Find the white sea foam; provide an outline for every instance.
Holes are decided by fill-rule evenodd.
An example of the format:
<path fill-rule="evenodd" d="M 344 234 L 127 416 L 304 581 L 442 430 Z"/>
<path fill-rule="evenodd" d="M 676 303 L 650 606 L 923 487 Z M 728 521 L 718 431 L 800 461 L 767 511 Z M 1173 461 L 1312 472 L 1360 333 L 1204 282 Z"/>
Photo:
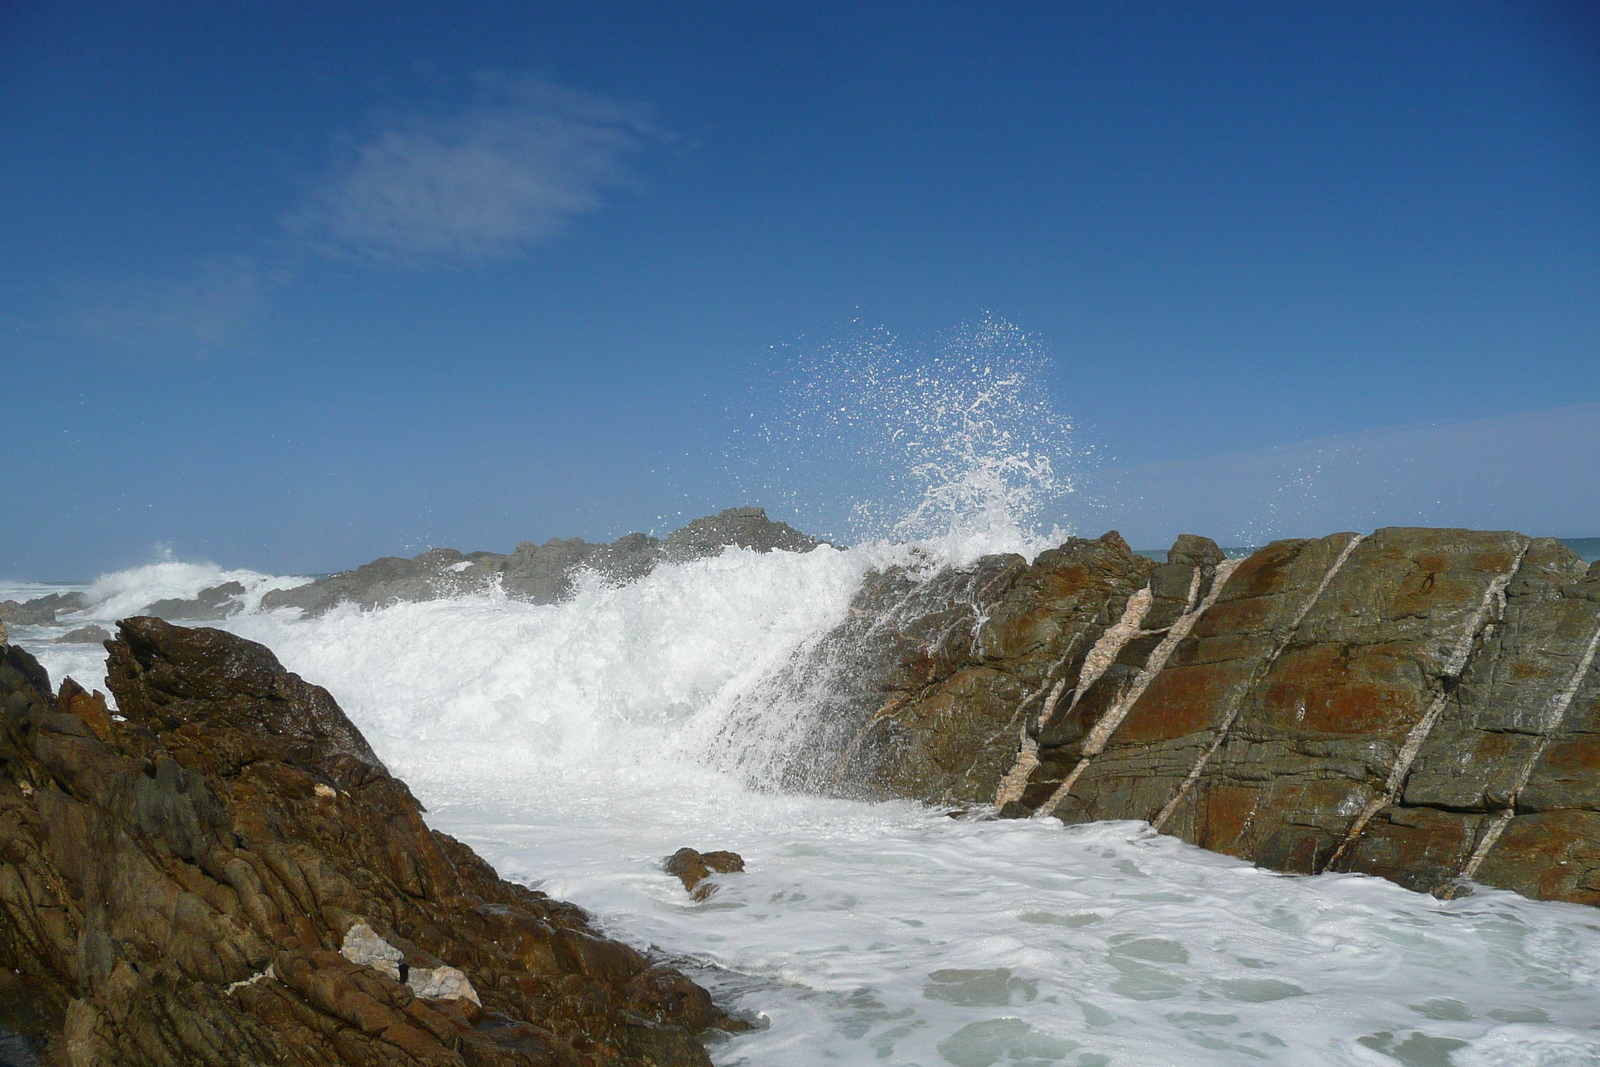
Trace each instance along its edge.
<path fill-rule="evenodd" d="M 249 611 L 258 607 L 262 596 L 271 589 L 292 588 L 311 580 L 303 577 L 279 577 L 241 569 L 226 569 L 214 564 L 165 560 L 153 564 L 103 575 L 85 589 L 90 606 L 75 618 L 106 622 L 129 616 L 162 599 L 194 599 L 201 591 L 231 582 L 240 584 L 246 591 L 238 598 L 240 609 Z"/>
<path fill-rule="evenodd" d="M 359 715 L 359 724 L 400 766 L 442 782 L 459 775 L 468 782 L 501 764 L 598 789 L 622 765 L 630 776 L 664 781 L 695 772 L 735 699 L 842 617 L 864 571 L 885 554 L 823 547 L 803 555 L 730 549 L 719 557 L 660 567 L 643 581 L 618 587 L 584 574 L 573 598 L 559 605 L 536 606 L 494 596 L 395 605 L 372 613 L 346 606 L 310 623 L 277 612 L 240 617 L 229 628 L 269 644 L 294 669 L 327 685 Z"/>
<path fill-rule="evenodd" d="M 307 577 L 269 575 L 250 570 L 228 569 L 206 562 L 185 562 L 168 559 L 148 565 L 105 574 L 88 584 L 0 582 L 0 599 L 26 601 L 52 594 L 79 592 L 89 601 L 83 610 L 60 615 L 57 625 L 14 627 L 11 638 L 31 650 L 55 680 L 69 675 L 86 683 L 102 678 L 105 653 L 98 642 L 58 643 L 62 637 L 79 628 L 94 625 L 109 629 L 120 619 L 139 613 L 163 599 L 194 599 L 202 590 L 237 581 L 244 589 L 230 608 L 249 614 L 257 612 L 263 595 L 274 589 L 292 588 L 310 581 Z"/>

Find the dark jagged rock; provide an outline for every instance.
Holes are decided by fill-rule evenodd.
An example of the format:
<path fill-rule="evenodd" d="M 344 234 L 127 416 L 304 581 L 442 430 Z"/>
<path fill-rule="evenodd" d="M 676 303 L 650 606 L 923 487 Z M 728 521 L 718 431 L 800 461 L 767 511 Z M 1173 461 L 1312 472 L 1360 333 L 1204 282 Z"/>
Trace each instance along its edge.
<path fill-rule="evenodd" d="M 738 853 L 722 850 L 701 853 L 685 846 L 663 861 L 663 869 L 668 873 L 678 877 L 693 900 L 702 901 L 710 897 L 716 890 L 716 885 L 705 882 L 712 873 L 727 873 L 742 872 L 745 868 L 743 859 Z"/>
<path fill-rule="evenodd" d="M 770 521 L 761 507 L 727 509 L 719 515 L 697 519 L 663 540 L 635 532 L 609 544 L 591 544 L 579 539 L 552 539 L 541 545 L 523 541 L 507 555 L 488 552 L 463 553 L 449 548 L 431 549 L 409 560 L 389 556 L 293 589 L 268 592 L 261 601 L 265 608 L 293 607 L 317 616 L 344 602 L 368 609 L 399 601 L 424 601 L 485 591 L 496 585 L 509 597 L 539 604 L 556 602 L 571 594 L 577 571 L 588 568 L 610 581 L 625 582 L 645 576 L 661 562 L 680 562 L 719 554 L 725 547 L 736 546 L 762 551 L 807 551 L 822 543 L 782 523 Z"/>
<path fill-rule="evenodd" d="M 765 553 L 772 551 L 807 552 L 821 544 L 819 540 L 795 530 L 786 523 L 771 521 L 761 507 L 744 507 L 725 510 L 716 515 L 696 519 L 668 536 L 662 547 L 661 555 L 666 561 L 677 562 L 716 555 L 729 545 Z"/>
<path fill-rule="evenodd" d="M 12 600 L 0 601 L 0 623 L 9 625 L 40 626 L 57 625 L 58 616 L 83 610 L 88 604 L 88 598 L 80 591 L 56 594 L 49 594 L 23 602 Z"/>
<path fill-rule="evenodd" d="M 1064 820 L 1141 819 L 1191 842 L 1288 872 L 1363 871 L 1448 896 L 1474 880 L 1544 898 L 1600 904 L 1600 577 L 1559 542 L 1512 533 L 1392 528 L 1373 534 L 1275 542 L 1242 561 L 1226 560 L 1212 541 L 1185 535 L 1160 565 L 1132 555 L 1118 537 L 1070 542 L 1027 565 L 1017 557 L 995 556 L 919 583 L 892 572 L 868 580 L 848 620 L 822 648 L 861 649 L 852 684 L 832 684 L 831 736 L 812 739 L 806 780 L 816 788 L 944 802 L 990 801 L 1003 816 L 1053 815 Z"/>
<path fill-rule="evenodd" d="M 33 657 L 9 644 L 0 650 L 0 974 L 10 974 L 1 1024 L 48 1043 L 46 1060 L 75 1065 L 299 1064 L 644 1067 L 710 1063 L 696 1035 L 729 1022 L 687 978 L 595 933 L 579 909 L 501 879 L 463 844 L 427 828 L 408 789 L 388 773 L 327 692 L 284 670 L 265 647 L 216 630 L 179 628 L 151 617 L 124 620 L 110 650 L 108 679 L 122 718 L 108 716 L 104 699 L 66 680 L 56 696 Z"/>
<path fill-rule="evenodd" d="M 247 591 L 240 582 L 227 582 L 203 590 L 193 599 L 165 599 L 154 602 L 143 609 L 143 614 L 157 617 L 170 621 L 213 621 L 223 619 L 239 612 L 243 606 L 240 599 Z"/>

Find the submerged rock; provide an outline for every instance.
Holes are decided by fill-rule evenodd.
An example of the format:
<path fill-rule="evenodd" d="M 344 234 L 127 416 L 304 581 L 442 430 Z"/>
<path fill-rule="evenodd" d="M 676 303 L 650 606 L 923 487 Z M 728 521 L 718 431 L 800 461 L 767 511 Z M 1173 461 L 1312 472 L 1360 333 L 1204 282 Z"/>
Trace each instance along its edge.
<path fill-rule="evenodd" d="M 704 882 L 713 872 L 720 873 L 742 872 L 745 868 L 743 858 L 736 852 L 720 850 L 703 853 L 685 846 L 663 861 L 663 869 L 668 873 L 678 877 L 692 898 L 697 901 L 705 900 L 715 892 L 717 886 Z"/>
<path fill-rule="evenodd" d="M 268 592 L 261 601 L 264 608 L 294 607 L 311 616 L 320 615 L 344 602 L 369 610 L 393 602 L 425 601 L 486 591 L 496 586 L 509 597 L 538 604 L 555 603 L 570 594 L 578 571 L 587 568 L 609 580 L 621 582 L 641 578 L 663 562 L 680 562 L 716 555 L 731 545 L 759 551 L 808 551 L 823 542 L 769 519 L 762 508 L 745 506 L 696 520 L 662 540 L 635 532 L 609 544 L 591 544 L 579 539 L 552 539 L 541 545 L 523 541 L 509 554 L 482 552 L 463 553 L 449 548 L 433 548 L 411 559 L 388 557 L 291 589 Z"/>
<path fill-rule="evenodd" d="M 998 555 L 921 580 L 893 571 L 868 579 L 844 624 L 818 646 L 817 658 L 835 657 L 849 669 L 825 682 L 829 707 L 808 743 L 807 784 L 854 795 L 907 797 L 938 803 L 989 801 L 1005 817 L 1053 815 L 1067 822 L 1137 818 L 1194 843 L 1288 872 L 1363 871 L 1446 896 L 1473 880 L 1539 897 L 1600 905 L 1600 565 L 1589 567 L 1559 542 L 1512 533 L 1393 528 L 1274 543 L 1241 561 L 1227 560 L 1210 540 L 1185 535 L 1159 565 L 1132 554 L 1119 536 L 1070 541 L 1033 561 Z M 815 659 L 794 669 L 796 682 L 826 674 Z"/>
<path fill-rule="evenodd" d="M 4 1023 L 47 1043 L 46 1060 L 80 1065 L 299 1064 L 708 1065 L 698 1034 L 729 1023 L 703 990 L 678 973 L 594 932 L 579 909 L 499 878 L 471 849 L 427 827 L 406 785 L 391 776 L 326 691 L 284 670 L 267 648 L 225 633 L 137 617 L 120 623 L 107 674 L 121 718 L 108 716 L 104 699 L 66 680 L 55 695 L 37 661 L 15 645 L 0 648 L 0 973 L 15 973 Z"/>

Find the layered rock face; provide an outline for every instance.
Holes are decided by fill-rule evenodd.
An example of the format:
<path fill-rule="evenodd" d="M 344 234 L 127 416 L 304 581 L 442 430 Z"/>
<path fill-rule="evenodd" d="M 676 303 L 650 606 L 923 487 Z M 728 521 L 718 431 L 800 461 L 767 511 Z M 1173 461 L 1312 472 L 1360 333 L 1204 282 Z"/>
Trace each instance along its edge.
<path fill-rule="evenodd" d="M 662 540 L 637 532 L 609 544 L 590 544 L 578 538 L 550 540 L 543 545 L 523 541 L 508 555 L 485 552 L 463 553 L 449 548 L 433 549 L 409 560 L 390 556 L 294 589 L 269 592 L 262 600 L 263 607 L 296 607 L 315 617 L 346 601 L 368 609 L 394 601 L 424 601 L 484 591 L 495 585 L 512 598 L 541 604 L 553 603 L 570 594 L 577 571 L 587 568 L 612 581 L 628 581 L 642 577 L 662 562 L 679 562 L 715 555 L 731 545 L 760 551 L 807 551 L 822 543 L 784 523 L 770 521 L 761 507 L 744 507 L 697 519 Z M 198 613 L 213 605 L 184 606 L 185 617 L 223 617 Z M 200 594 L 200 602 L 216 591 L 208 590 Z"/>
<path fill-rule="evenodd" d="M 1600 575 L 1558 542 L 1511 533 L 1390 528 L 1375 533 L 1275 542 L 1242 561 L 1227 560 L 1211 541 L 1185 536 L 1160 566 L 1135 556 L 1116 537 L 1070 542 L 1027 565 L 1018 557 L 990 557 L 964 572 L 942 574 L 909 598 L 893 573 L 868 584 L 834 640 L 890 659 L 837 693 L 830 755 L 814 760 L 809 779 L 840 791 L 951 802 L 990 801 L 1006 815 L 1054 816 L 1063 820 L 1139 819 L 1196 844 L 1290 872 L 1363 871 L 1446 896 L 1474 881 L 1548 899 L 1600 904 Z"/>
<path fill-rule="evenodd" d="M 986 556 L 970 568 L 941 570 L 931 576 L 903 566 L 870 575 L 852 601 L 849 618 L 776 684 L 822 705 L 786 774 L 788 786 L 871 798 L 902 797 L 949 803 L 987 802 L 1015 759 L 1023 724 L 1044 705 L 1053 705 L 1084 670 L 1085 655 L 1122 614 L 1127 601 L 1145 587 L 1155 564 L 1135 554 L 1114 534 L 1096 541 L 1075 539 L 1041 554 L 1030 567 L 1020 555 Z"/>
<path fill-rule="evenodd" d="M 326 691 L 284 670 L 266 648 L 219 631 L 180 629 L 153 618 L 134 618 L 110 642 L 109 680 L 120 714 L 68 680 L 54 696 L 39 665 L 14 645 L 0 648 L 0 975 L 0 1025 L 47 1041 L 47 1060 L 70 1065 L 550 1065 L 635 1067 L 710 1064 L 696 1035 L 729 1022 L 693 982 L 594 932 L 579 909 L 502 880 L 464 845 L 427 828 L 407 786 L 390 775 Z"/>

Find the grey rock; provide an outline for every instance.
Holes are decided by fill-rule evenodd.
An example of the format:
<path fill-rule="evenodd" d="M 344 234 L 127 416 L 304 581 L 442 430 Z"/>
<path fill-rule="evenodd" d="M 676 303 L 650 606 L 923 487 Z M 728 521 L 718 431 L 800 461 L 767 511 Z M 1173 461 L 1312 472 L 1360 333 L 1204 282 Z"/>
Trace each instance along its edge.
<path fill-rule="evenodd" d="M 294 589 L 269 591 L 262 599 L 263 608 L 297 607 L 309 615 L 320 615 L 347 601 L 367 610 L 396 601 L 425 601 L 487 589 L 487 581 L 479 573 L 470 576 L 465 573 L 493 553 L 464 554 L 453 549 L 439 548 L 429 550 L 411 559 L 384 557 L 352 570 L 331 575 Z"/>
<path fill-rule="evenodd" d="M 55 643 L 62 644 L 99 644 L 112 639 L 112 633 L 104 627 L 96 624 L 92 624 L 75 629 L 56 639 Z"/>
<path fill-rule="evenodd" d="M 228 582 L 201 591 L 194 599 L 163 599 L 146 606 L 140 613 L 172 621 L 214 621 L 226 618 L 239 612 L 242 608 L 239 598 L 245 594 L 246 588 L 239 582 Z"/>
<path fill-rule="evenodd" d="M 89 605 L 87 597 L 79 591 L 61 594 L 49 594 L 23 602 L 12 600 L 0 601 L 0 622 L 8 625 L 45 626 L 57 624 L 59 615 L 80 611 Z"/>
<path fill-rule="evenodd" d="M 578 572 L 586 568 L 613 582 L 628 582 L 647 575 L 661 562 L 680 562 L 715 555 L 731 545 L 761 551 L 807 551 L 822 543 L 766 516 L 762 509 L 746 506 L 694 521 L 663 540 L 635 532 L 609 544 L 592 544 L 579 539 L 552 539 L 541 545 L 522 541 L 509 554 L 436 548 L 409 559 L 388 556 L 349 571 L 331 575 L 295 589 L 268 592 L 261 602 L 264 608 L 293 607 L 315 617 L 345 602 L 367 610 L 390 603 L 424 601 L 485 592 L 496 585 L 511 598 L 538 604 L 556 603 L 570 595 Z"/>
<path fill-rule="evenodd" d="M 716 555 L 729 545 L 764 553 L 772 551 L 806 552 L 820 545 L 822 541 L 795 530 L 785 523 L 771 521 L 761 507 L 743 507 L 724 510 L 716 515 L 696 519 L 668 536 L 662 548 L 662 556 L 669 561 L 676 562 Z"/>

